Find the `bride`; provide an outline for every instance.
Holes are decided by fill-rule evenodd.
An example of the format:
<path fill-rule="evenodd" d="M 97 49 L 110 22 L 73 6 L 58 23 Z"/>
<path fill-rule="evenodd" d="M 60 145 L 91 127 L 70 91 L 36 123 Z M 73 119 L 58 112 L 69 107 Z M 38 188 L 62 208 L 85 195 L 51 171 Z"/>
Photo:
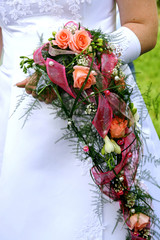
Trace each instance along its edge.
<path fill-rule="evenodd" d="M 43 102 L 41 110 L 35 110 L 23 128 L 23 119 L 20 119 L 27 105 L 28 97 L 12 117 L 8 118 L 14 110 L 17 103 L 17 96 L 22 94 L 22 90 L 14 85 L 25 78 L 19 66 L 19 56 L 32 56 L 33 50 L 37 48 L 40 37 L 43 33 L 44 43 L 50 37 L 53 30 L 57 30 L 70 20 L 77 22 L 90 29 L 100 28 L 104 33 L 111 33 L 112 44 L 116 46 L 119 56 L 125 63 L 129 63 L 142 54 L 150 50 L 155 46 L 157 37 L 157 12 L 155 0 L 116 0 L 100 0 L 62 0 L 8 0 L 0 2 L 1 47 L 3 39 L 3 63 L 0 69 L 0 103 L 1 107 L 0 122 L 1 131 L 0 140 L 1 177 L 0 184 L 0 240 L 7 240 L 105 240 L 125 240 L 126 234 L 124 223 L 119 224 L 114 233 L 112 233 L 117 218 L 118 203 L 107 203 L 103 205 L 100 216 L 96 216 L 94 202 L 96 198 L 96 204 L 101 204 L 101 197 L 95 191 L 89 172 L 90 164 L 86 165 L 75 159 L 67 142 L 63 140 L 55 143 L 62 135 L 62 128 L 66 126 L 66 121 L 54 118 L 48 106 Z M 159 152 L 159 141 L 149 116 L 145 119 L 143 130 L 149 136 L 148 143 L 150 152 L 154 155 L 160 156 Z M 116 22 L 116 1 L 118 5 L 122 27 L 115 32 Z M 158 199 L 158 194 L 153 187 L 151 191 Z M 158 176 L 158 170 L 153 168 L 152 173 Z M 158 216 L 158 207 L 155 202 L 155 210 Z"/>

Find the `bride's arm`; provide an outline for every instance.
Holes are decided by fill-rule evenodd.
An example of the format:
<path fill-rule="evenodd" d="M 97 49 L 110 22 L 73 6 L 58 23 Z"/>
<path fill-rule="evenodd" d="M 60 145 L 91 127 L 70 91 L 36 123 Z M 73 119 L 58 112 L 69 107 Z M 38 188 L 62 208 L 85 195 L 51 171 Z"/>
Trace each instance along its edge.
<path fill-rule="evenodd" d="M 0 27 L 0 58 L 1 60 L 2 50 L 2 31 Z"/>
<path fill-rule="evenodd" d="M 157 12 L 156 1 L 154 0 L 117 0 L 117 3 L 119 8 L 121 23 L 121 25 L 128 28 L 134 32 L 138 38 L 140 42 L 141 46 L 141 53 L 144 53 L 152 49 L 155 45 L 157 40 L 158 24 L 158 17 Z"/>

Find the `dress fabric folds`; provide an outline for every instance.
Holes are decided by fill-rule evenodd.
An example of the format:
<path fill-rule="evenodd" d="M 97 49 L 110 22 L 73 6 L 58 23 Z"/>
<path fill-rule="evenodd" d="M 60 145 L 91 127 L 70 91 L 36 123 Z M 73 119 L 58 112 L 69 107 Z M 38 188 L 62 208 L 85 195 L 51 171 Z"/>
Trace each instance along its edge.
<path fill-rule="evenodd" d="M 76 159 L 68 142 L 63 140 L 54 143 L 60 139 L 63 133 L 63 129 L 67 123 L 59 118 L 55 119 L 51 109 L 43 103 L 41 103 L 41 109 L 35 110 L 23 128 L 23 117 L 24 109 L 31 100 L 32 102 L 32 97 L 28 96 L 23 103 L 12 116 L 17 103 L 18 97 L 23 91 L 14 86 L 16 83 L 26 78 L 19 66 L 20 60 L 19 56 L 32 56 L 33 52 L 39 45 L 40 37 L 43 33 L 43 41 L 47 42 L 53 31 L 57 31 L 65 23 L 71 20 L 78 22 L 91 29 L 96 28 L 101 28 L 103 32 L 109 33 L 115 30 L 116 21 L 116 9 L 114 0 L 85 0 L 75 1 L 67 0 L 63 1 L 51 0 L 2 0 L 0 3 L 0 24 L 2 28 L 4 52 L 3 57 L 3 63 L 0 69 L 0 126 L 1 130 L 0 143 L 1 172 L 0 187 L 0 240 L 7 240 L 105 240 L 125 240 L 126 232 L 123 223 L 119 224 L 113 235 L 112 233 L 119 207 L 119 203 L 107 203 L 102 205 L 100 193 L 95 193 L 96 188 L 93 183 L 89 171 L 91 163 L 85 164 Z M 150 146 L 150 151 L 154 151 L 155 155 L 158 148 L 159 141 L 149 116 L 145 124 L 145 131 L 151 135 Z M 94 212 L 99 205 L 99 216 Z M 158 170 L 153 169 L 153 174 L 158 174 Z M 156 190 L 152 187 L 153 194 Z M 132 77 L 130 81 L 134 81 Z M 155 210 L 157 206 L 155 203 Z"/>

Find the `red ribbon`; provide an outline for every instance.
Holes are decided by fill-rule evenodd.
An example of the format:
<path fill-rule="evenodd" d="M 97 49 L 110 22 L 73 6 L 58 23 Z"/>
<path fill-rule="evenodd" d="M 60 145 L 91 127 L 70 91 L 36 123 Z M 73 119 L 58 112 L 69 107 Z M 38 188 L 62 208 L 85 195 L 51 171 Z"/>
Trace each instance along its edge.
<path fill-rule="evenodd" d="M 46 67 L 47 73 L 50 79 L 53 83 L 57 85 L 63 89 L 74 98 L 75 98 L 75 96 L 68 84 L 68 82 L 66 77 L 65 68 L 64 66 L 60 64 L 56 61 L 50 58 L 47 58 L 45 62 L 45 60 L 42 55 L 42 50 L 44 51 L 48 51 L 49 45 L 49 43 L 47 43 L 43 45 L 34 52 L 33 57 L 35 63 L 41 65 L 46 65 Z"/>
<path fill-rule="evenodd" d="M 104 138 L 107 134 L 110 128 L 113 113 L 109 103 L 107 99 L 100 94 L 99 95 L 99 99 L 98 108 L 95 116 L 92 122 L 92 123 L 95 127 L 102 138 Z"/>
<path fill-rule="evenodd" d="M 104 89 L 108 88 L 108 86 L 110 82 L 111 75 L 118 62 L 118 59 L 114 53 L 113 52 L 111 53 L 103 53 L 101 57 L 101 70 L 102 74 L 104 77 L 105 81 L 103 85 Z"/>
<path fill-rule="evenodd" d="M 55 84 L 59 86 L 63 89 L 74 98 L 75 98 L 75 96 L 71 90 L 68 84 L 68 82 L 66 76 L 65 69 L 64 65 L 63 65 L 52 59 L 48 58 L 47 57 L 46 64 L 47 73 L 51 81 Z"/>
<path fill-rule="evenodd" d="M 41 66 L 46 64 L 46 62 L 42 55 L 42 50 L 47 51 L 48 51 L 48 49 L 49 43 L 46 43 L 43 45 L 34 52 L 33 57 L 35 63 L 41 65 Z"/>
<path fill-rule="evenodd" d="M 108 196 L 114 200 L 118 200 L 120 199 L 120 195 L 116 192 L 111 184 L 111 182 L 123 169 L 123 175 L 125 179 L 125 185 L 128 191 L 132 185 L 135 178 L 136 173 L 138 165 L 139 154 L 139 150 L 136 147 L 137 142 L 136 142 L 134 133 L 130 133 L 127 137 L 124 138 L 124 146 L 121 148 L 122 152 L 122 158 L 119 164 L 111 171 L 103 172 L 97 169 L 97 167 L 93 167 L 91 170 L 93 176 L 97 185 L 99 185 L 103 193 Z M 126 133 L 129 131 L 128 129 Z M 128 154 L 131 153 L 133 154 Z"/>

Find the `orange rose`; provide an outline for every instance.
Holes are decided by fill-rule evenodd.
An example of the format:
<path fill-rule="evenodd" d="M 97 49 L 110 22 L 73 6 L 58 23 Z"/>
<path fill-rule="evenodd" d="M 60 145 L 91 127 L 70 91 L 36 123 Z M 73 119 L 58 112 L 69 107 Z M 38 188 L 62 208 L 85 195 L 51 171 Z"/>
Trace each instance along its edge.
<path fill-rule="evenodd" d="M 111 124 L 110 129 L 110 133 L 112 138 L 122 138 L 125 134 L 125 130 L 127 126 L 128 122 L 127 120 L 119 118 L 120 117 L 115 117 L 117 118 L 113 118 Z"/>
<path fill-rule="evenodd" d="M 88 32 L 83 29 L 79 30 L 76 30 L 74 35 L 72 35 L 71 40 L 69 43 L 69 48 L 74 51 L 74 52 L 79 53 L 83 50 L 84 50 L 89 46 L 91 42 L 91 38 L 89 36 Z"/>
<path fill-rule="evenodd" d="M 62 29 L 62 30 L 58 32 L 55 36 L 55 40 L 52 41 L 54 45 L 58 45 L 58 47 L 60 47 L 62 49 L 66 49 L 68 47 L 69 43 L 69 42 L 71 39 L 71 32 L 67 29 Z"/>
<path fill-rule="evenodd" d="M 130 229 L 133 230 L 134 228 L 135 232 L 136 232 L 140 231 L 147 226 L 148 223 L 149 225 L 149 217 L 146 215 L 142 213 L 137 213 L 139 214 L 135 214 L 130 217 L 130 225 L 131 223 Z"/>
<path fill-rule="evenodd" d="M 73 78 L 74 80 L 74 88 L 79 88 L 79 90 L 82 86 L 86 78 L 89 71 L 89 68 L 88 67 L 80 66 L 74 66 Z M 94 71 L 91 71 L 91 72 L 87 81 L 84 88 L 85 89 L 92 87 L 90 86 L 96 83 L 96 80 L 95 75 L 98 74 Z"/>

